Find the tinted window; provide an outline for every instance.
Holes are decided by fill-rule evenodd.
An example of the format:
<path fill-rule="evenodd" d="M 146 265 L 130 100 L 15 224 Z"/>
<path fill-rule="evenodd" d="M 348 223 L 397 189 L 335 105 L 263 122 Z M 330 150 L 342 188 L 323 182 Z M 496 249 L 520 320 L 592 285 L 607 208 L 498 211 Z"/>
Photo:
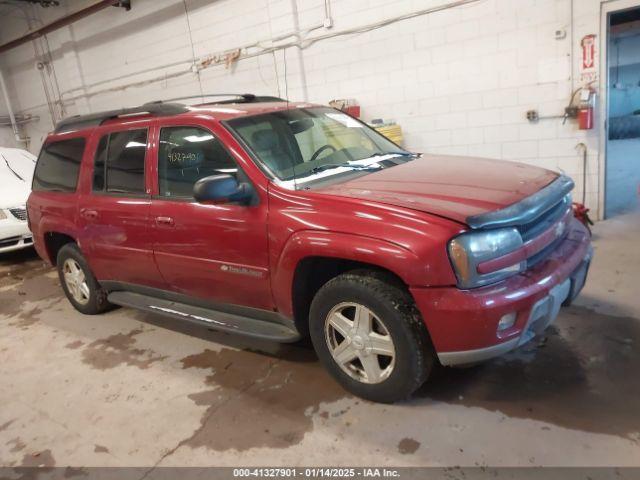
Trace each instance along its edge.
<path fill-rule="evenodd" d="M 209 131 L 195 127 L 168 127 L 161 129 L 158 164 L 159 176 L 159 192 L 161 196 L 172 197 L 193 197 L 193 184 L 202 177 L 218 174 L 229 174 L 238 177 L 238 166 L 230 155 L 216 138 Z"/>
<path fill-rule="evenodd" d="M 109 135 L 106 135 L 101 138 L 98 146 L 96 152 L 94 163 L 93 181 L 92 186 L 93 191 L 103 191 L 105 186 L 105 168 Z"/>
<path fill-rule="evenodd" d="M 142 130 L 133 130 L 111 133 L 108 140 L 106 160 L 106 191 L 116 193 L 145 193 L 144 172 L 147 141 L 147 129 Z"/>
<path fill-rule="evenodd" d="M 80 165 L 85 145 L 85 138 L 75 138 L 48 144 L 44 146 L 38 159 L 34 175 L 32 189 L 37 190 L 71 192 L 75 191 L 77 184 Z"/>

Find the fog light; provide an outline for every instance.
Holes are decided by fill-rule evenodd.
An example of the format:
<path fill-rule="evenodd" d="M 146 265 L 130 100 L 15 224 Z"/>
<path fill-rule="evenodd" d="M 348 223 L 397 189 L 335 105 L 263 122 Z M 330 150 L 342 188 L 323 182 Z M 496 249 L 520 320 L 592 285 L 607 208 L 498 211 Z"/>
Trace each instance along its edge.
<path fill-rule="evenodd" d="M 514 324 L 516 320 L 517 316 L 516 312 L 512 312 L 502 316 L 498 324 L 497 330 L 498 332 L 511 328 Z"/>

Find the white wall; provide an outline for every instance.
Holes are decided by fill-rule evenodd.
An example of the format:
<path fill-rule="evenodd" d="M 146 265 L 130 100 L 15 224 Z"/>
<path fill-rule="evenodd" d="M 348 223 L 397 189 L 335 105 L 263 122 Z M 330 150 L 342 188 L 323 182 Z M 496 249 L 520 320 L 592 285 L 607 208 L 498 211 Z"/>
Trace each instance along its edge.
<path fill-rule="evenodd" d="M 11 127 L 6 127 L 0 126 L 0 147 L 16 147 L 13 132 Z M 1 94 L 0 95 L 0 117 L 3 117 L 7 115 L 7 109 Z"/>
<path fill-rule="evenodd" d="M 575 146 L 581 141 L 588 146 L 587 205 L 597 210 L 599 131 L 582 132 L 572 120 L 563 125 L 560 119 L 548 119 L 532 125 L 525 118 L 525 111 L 536 108 L 543 115 L 559 115 L 568 102 L 572 87 L 580 85 L 580 39 L 591 32 L 600 35 L 600 0 L 573 0 L 573 19 L 570 0 L 487 0 L 405 20 L 372 31 L 321 40 L 301 50 L 293 47 L 246 58 L 229 68 L 219 64 L 193 74 L 190 61 L 258 42 L 269 48 L 271 38 L 295 31 L 296 20 L 302 30 L 321 25 L 325 17 L 325 0 L 297 0 L 297 19 L 290 0 L 186 0 L 187 14 L 182 0 L 132 0 L 132 11 L 110 8 L 47 36 L 53 67 L 42 77 L 34 65 L 32 43 L 21 46 L 0 58 L 12 87 L 15 110 L 40 115 L 40 121 L 25 127 L 35 152 L 58 113 L 47 106 L 43 85 L 62 103 L 65 115 L 138 104 L 145 101 L 206 92 L 255 92 L 325 103 L 334 98 L 354 97 L 360 102 L 364 120 L 380 117 L 394 119 L 402 125 L 408 147 L 420 151 L 482 156 L 521 161 L 567 172 L 577 181 L 576 198 L 581 198 L 582 160 Z M 333 29 L 318 28 L 306 36 L 314 38 L 450 2 L 446 0 L 330 0 Z M 25 14 L 12 7 L 0 6 L 0 35 L 4 40 L 25 32 Z M 65 3 L 73 7 L 28 8 L 29 17 L 36 14 L 45 22 L 90 2 L 77 0 Z M 104 93 L 96 92 L 136 82 L 140 85 Z M 566 30 L 567 38 L 556 41 L 554 31 Z M 254 54 L 260 49 L 250 46 L 242 54 Z M 39 51 L 46 52 L 48 47 L 41 43 Z"/>
<path fill-rule="evenodd" d="M 0 147 L 17 147 L 15 140 L 13 132 L 11 126 L 4 126 L 0 125 Z M 0 91 L 0 118 L 8 116 L 8 110 L 5 103 L 4 97 Z"/>

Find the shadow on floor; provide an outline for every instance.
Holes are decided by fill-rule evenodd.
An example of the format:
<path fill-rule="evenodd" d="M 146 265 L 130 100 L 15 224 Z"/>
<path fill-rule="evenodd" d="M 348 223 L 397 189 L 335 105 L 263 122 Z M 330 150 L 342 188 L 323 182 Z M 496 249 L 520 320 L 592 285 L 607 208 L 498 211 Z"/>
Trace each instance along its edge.
<path fill-rule="evenodd" d="M 637 373 L 640 369 L 640 323 L 637 319 L 603 315 L 582 307 L 573 306 L 562 310 L 555 327 L 551 327 L 544 336 L 501 358 L 468 369 L 438 368 L 431 379 L 418 393 L 417 397 L 498 411 L 509 417 L 534 419 L 568 428 L 622 436 L 638 441 L 640 429 L 640 378 Z"/>
<path fill-rule="evenodd" d="M 26 248 L 20 250 L 4 253 L 0 253 L 0 271 L 4 273 L 11 273 L 22 269 L 26 271 L 27 270 L 33 269 L 34 263 L 36 264 L 43 261 L 39 257 L 34 248 Z"/>

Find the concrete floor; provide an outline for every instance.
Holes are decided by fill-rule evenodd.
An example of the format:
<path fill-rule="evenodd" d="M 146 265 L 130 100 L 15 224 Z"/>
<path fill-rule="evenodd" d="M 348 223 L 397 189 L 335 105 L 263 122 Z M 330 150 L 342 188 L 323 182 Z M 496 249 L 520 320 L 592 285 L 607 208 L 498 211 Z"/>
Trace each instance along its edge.
<path fill-rule="evenodd" d="M 566 309 L 546 336 L 503 358 L 469 370 L 440 370 L 411 402 L 391 406 L 371 404 L 349 396 L 326 375 L 308 348 L 259 343 L 191 327 L 123 308 L 101 316 L 84 316 L 74 311 L 63 296 L 55 273 L 30 252 L 0 256 L 0 465 L 88 466 L 273 465 L 441 465 L 452 466 L 609 465 L 640 466 L 640 277 L 640 214 L 632 214 L 596 224 L 594 238 L 596 253 L 589 280 L 578 305 Z"/>

